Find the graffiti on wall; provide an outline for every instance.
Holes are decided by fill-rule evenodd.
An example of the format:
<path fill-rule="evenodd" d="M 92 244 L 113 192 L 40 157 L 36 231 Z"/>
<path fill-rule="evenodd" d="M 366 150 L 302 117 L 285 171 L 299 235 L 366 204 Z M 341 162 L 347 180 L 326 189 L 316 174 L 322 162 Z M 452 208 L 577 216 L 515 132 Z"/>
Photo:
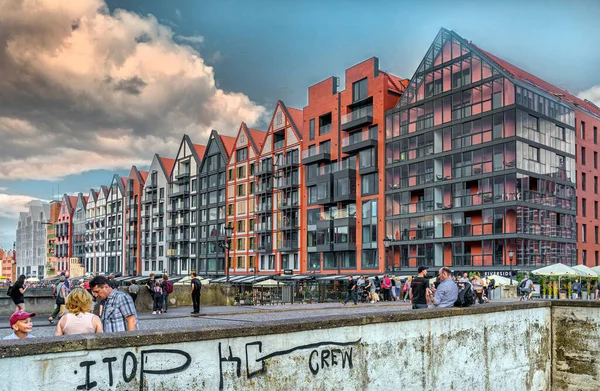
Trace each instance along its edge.
<path fill-rule="evenodd" d="M 125 352 L 122 356 L 112 355 L 98 360 L 86 360 L 79 363 L 73 374 L 83 377 L 76 390 L 92 390 L 98 387 L 98 381 L 102 380 L 112 388 L 122 380 L 126 385 L 135 380 L 139 385 L 139 390 L 143 391 L 148 379 L 148 375 L 158 375 L 162 376 L 185 372 L 192 366 L 193 359 L 191 354 L 183 350 L 177 349 L 148 349 L 139 351 L 139 356 L 132 352 Z M 360 343 L 361 339 L 349 342 L 342 342 L 326 341 L 297 346 L 289 349 L 277 351 L 265 354 L 262 341 L 245 343 L 244 352 L 237 352 L 230 346 L 224 347 L 220 341 L 217 348 L 219 371 L 219 389 L 224 389 L 224 379 L 227 374 L 226 367 L 233 364 L 235 378 L 242 378 L 251 379 L 267 372 L 269 359 L 287 356 L 298 351 L 307 351 L 307 368 L 312 375 L 316 376 L 320 371 L 336 367 L 352 369 L 353 365 L 354 346 Z M 200 374 L 194 373 L 194 377 Z"/>

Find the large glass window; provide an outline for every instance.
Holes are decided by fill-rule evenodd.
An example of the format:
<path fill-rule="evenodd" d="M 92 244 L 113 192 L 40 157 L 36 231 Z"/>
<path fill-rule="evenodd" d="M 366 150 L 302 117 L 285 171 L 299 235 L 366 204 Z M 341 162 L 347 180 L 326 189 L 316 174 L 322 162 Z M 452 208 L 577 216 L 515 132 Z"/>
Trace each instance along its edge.
<path fill-rule="evenodd" d="M 361 100 L 366 99 L 368 95 L 368 91 L 367 78 L 363 79 L 353 83 L 353 102 L 355 102 Z"/>
<path fill-rule="evenodd" d="M 373 174 L 362 175 L 361 180 L 362 178 L 361 189 L 363 196 L 377 194 L 378 192 L 378 173 L 371 173 Z"/>

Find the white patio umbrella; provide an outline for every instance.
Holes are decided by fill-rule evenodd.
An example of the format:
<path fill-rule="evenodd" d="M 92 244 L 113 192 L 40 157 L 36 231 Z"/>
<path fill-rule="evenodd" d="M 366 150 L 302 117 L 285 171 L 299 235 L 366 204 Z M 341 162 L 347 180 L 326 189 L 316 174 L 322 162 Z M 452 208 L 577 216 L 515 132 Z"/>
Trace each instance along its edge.
<path fill-rule="evenodd" d="M 542 268 L 533 270 L 531 273 L 535 275 L 546 276 L 569 277 L 582 276 L 582 273 L 570 267 L 560 263 L 556 263 Z"/>
<path fill-rule="evenodd" d="M 285 283 L 281 281 L 279 281 L 279 282 L 273 279 L 267 279 L 254 284 L 253 285 L 253 286 L 258 287 L 277 287 L 279 283 L 279 285 L 285 285 Z"/>
<path fill-rule="evenodd" d="M 496 286 L 511 285 L 511 280 L 508 278 L 498 275 L 489 275 L 491 276 L 486 276 L 489 280 L 494 279 L 495 283 Z M 517 282 L 514 278 L 512 281 L 512 285 L 516 285 L 518 283 Z"/>
<path fill-rule="evenodd" d="M 597 275 L 600 275 L 600 266 L 594 266 L 596 267 L 592 267 L 591 270 L 599 274 Z"/>
<path fill-rule="evenodd" d="M 31 278 L 28 278 L 24 281 L 32 283 L 37 282 L 39 282 L 39 279 L 34 277 L 29 277 Z"/>
<path fill-rule="evenodd" d="M 599 276 L 599 272 L 596 271 L 584 265 L 577 265 L 572 268 L 584 274 L 580 275 L 583 277 L 594 278 Z"/>

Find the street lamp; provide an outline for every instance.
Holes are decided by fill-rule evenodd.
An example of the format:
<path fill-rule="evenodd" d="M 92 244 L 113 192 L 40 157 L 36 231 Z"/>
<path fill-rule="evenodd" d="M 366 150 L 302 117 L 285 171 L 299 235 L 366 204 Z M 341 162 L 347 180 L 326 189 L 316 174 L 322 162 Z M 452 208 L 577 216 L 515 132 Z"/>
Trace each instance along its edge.
<path fill-rule="evenodd" d="M 514 252 L 511 248 L 508 252 L 510 265 L 510 283 L 512 286 L 512 275 L 513 277 L 512 270 L 512 266 L 514 258 L 515 253 Z"/>
<path fill-rule="evenodd" d="M 384 243 L 385 251 L 385 255 L 386 269 L 385 267 L 386 272 L 389 272 L 388 260 L 389 260 L 388 254 L 388 250 L 390 246 L 392 241 L 389 237 L 385 237 L 383 241 Z M 392 263 L 392 273 L 394 273 L 395 272 L 393 262 Z"/>
<path fill-rule="evenodd" d="M 232 222 L 228 222 L 230 223 L 224 228 L 225 230 L 225 237 L 224 241 L 221 246 L 225 251 L 225 256 L 226 278 L 226 282 L 229 283 L 230 276 L 229 275 L 229 263 L 228 261 L 230 248 L 231 246 L 231 238 L 233 230 Z"/>

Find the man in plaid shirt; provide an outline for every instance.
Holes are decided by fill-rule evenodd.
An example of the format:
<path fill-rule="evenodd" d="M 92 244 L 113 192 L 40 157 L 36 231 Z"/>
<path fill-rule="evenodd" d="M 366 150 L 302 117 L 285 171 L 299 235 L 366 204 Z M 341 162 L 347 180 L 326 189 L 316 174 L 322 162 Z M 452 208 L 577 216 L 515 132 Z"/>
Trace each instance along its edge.
<path fill-rule="evenodd" d="M 96 276 L 89 283 L 92 294 L 99 299 L 105 301 L 103 311 L 101 317 L 105 334 L 111 332 L 130 331 L 137 330 L 137 313 L 132 298 L 127 294 L 111 287 L 107 278 L 103 276 Z"/>

